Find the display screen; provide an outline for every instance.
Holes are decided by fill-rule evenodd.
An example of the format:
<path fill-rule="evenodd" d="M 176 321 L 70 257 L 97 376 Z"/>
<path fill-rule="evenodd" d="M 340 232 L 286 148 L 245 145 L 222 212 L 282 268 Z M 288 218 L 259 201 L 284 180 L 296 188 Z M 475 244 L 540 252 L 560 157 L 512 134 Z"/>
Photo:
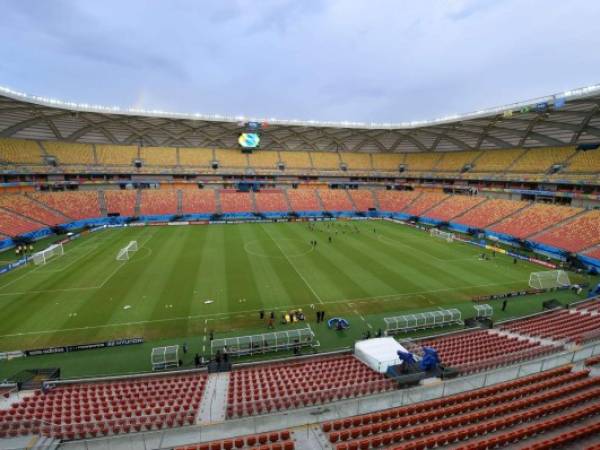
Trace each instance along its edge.
<path fill-rule="evenodd" d="M 257 148 L 260 143 L 260 136 L 256 133 L 241 133 L 238 139 L 239 145 L 243 148 Z"/>

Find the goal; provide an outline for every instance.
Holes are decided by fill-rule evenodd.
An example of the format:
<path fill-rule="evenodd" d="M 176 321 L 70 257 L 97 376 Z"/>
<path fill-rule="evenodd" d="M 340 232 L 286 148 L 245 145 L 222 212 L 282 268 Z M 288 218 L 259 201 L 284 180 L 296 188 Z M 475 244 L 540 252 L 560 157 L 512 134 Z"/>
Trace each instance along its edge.
<path fill-rule="evenodd" d="M 138 250 L 138 245 L 137 241 L 130 241 L 128 245 L 119 250 L 119 251 L 116 257 L 116 260 L 121 261 L 125 261 L 130 259 L 130 253 L 134 252 Z"/>
<path fill-rule="evenodd" d="M 439 238 L 444 239 L 448 242 L 452 242 L 454 240 L 455 234 L 453 233 L 443 231 L 436 228 L 431 228 L 430 231 L 430 235 L 434 237 L 438 237 Z"/>
<path fill-rule="evenodd" d="M 49 259 L 55 256 L 60 256 L 64 255 L 64 251 L 62 243 L 57 243 L 59 244 L 54 244 L 50 246 L 44 250 L 37 252 L 32 255 L 32 259 L 35 265 L 42 265 L 46 264 Z"/>
<path fill-rule="evenodd" d="M 530 273 L 529 286 L 535 289 L 546 289 L 571 286 L 570 280 L 568 274 L 562 270 L 551 270 L 547 271 L 535 272 Z"/>

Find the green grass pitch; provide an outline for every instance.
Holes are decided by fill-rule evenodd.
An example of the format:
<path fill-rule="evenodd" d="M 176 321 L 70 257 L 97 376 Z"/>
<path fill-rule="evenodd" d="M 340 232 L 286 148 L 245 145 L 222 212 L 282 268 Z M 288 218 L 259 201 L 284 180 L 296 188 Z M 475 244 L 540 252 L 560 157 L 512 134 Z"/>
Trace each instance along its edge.
<path fill-rule="evenodd" d="M 105 230 L 90 234 L 65 246 L 65 254 L 42 266 L 30 266 L 5 275 L 0 280 L 0 351 L 90 342 L 123 337 L 143 336 L 147 341 L 161 342 L 171 339 L 187 339 L 199 349 L 210 329 L 216 336 L 239 335 L 266 331 L 266 323 L 258 318 L 258 310 L 283 312 L 301 307 L 325 348 L 348 346 L 366 330 L 383 327 L 383 317 L 418 310 L 428 310 L 457 306 L 467 314 L 472 311 L 471 296 L 526 288 L 530 272 L 543 269 L 499 255 L 485 262 L 478 259 L 481 249 L 456 242 L 450 243 L 409 227 L 388 222 L 353 221 L 329 223 L 282 223 L 194 226 L 131 227 Z M 328 317 L 340 315 L 351 320 L 351 330 L 341 336 L 316 323 L 313 308 L 325 310 Z M 116 253 L 131 240 L 137 240 L 139 248 L 129 261 L 116 261 Z M 529 312 L 516 306 L 511 314 Z M 317 240 L 317 247 L 311 246 L 310 240 Z"/>

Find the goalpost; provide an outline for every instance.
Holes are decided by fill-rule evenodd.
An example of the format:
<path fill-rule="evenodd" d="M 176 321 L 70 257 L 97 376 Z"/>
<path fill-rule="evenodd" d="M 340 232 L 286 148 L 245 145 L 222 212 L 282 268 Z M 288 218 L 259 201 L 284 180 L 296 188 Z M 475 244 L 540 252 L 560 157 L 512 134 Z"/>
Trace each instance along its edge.
<path fill-rule="evenodd" d="M 560 287 L 566 287 L 571 285 L 568 274 L 563 270 L 550 270 L 548 271 L 534 272 L 530 273 L 529 286 L 535 289 L 548 289 Z"/>
<path fill-rule="evenodd" d="M 44 250 L 37 252 L 32 255 L 32 259 L 35 265 L 41 265 L 46 264 L 49 259 L 55 256 L 60 256 L 64 255 L 64 249 L 62 243 L 57 243 L 59 244 L 54 244 L 50 246 Z"/>
<path fill-rule="evenodd" d="M 130 253 L 134 252 L 138 250 L 138 245 L 137 241 L 130 241 L 128 245 L 119 250 L 119 251 L 116 257 L 116 260 L 121 261 L 125 261 L 130 259 Z"/>
<path fill-rule="evenodd" d="M 452 242 L 454 240 L 455 234 L 453 233 L 443 231 L 436 228 L 431 228 L 430 230 L 430 234 L 431 236 L 439 238 L 444 239 L 448 242 Z"/>

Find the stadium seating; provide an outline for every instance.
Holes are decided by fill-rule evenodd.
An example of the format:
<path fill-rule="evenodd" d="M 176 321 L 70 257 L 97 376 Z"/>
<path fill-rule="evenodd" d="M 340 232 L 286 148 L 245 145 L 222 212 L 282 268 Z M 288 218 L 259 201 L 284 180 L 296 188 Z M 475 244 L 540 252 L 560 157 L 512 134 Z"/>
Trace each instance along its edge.
<path fill-rule="evenodd" d="M 279 154 L 274 151 L 256 151 L 248 155 L 249 166 L 256 169 L 266 169 L 275 170 L 279 161 Z"/>
<path fill-rule="evenodd" d="M 518 157 L 525 151 L 519 147 L 514 149 L 498 150 L 490 150 L 482 152 L 481 156 L 474 162 L 474 167 L 473 172 L 489 172 L 498 173 L 505 172 Z"/>
<path fill-rule="evenodd" d="M 410 191 L 376 191 L 376 196 L 382 211 L 397 212 L 401 211 L 421 194 L 420 192 Z"/>
<path fill-rule="evenodd" d="M 553 437 L 532 443 L 532 444 L 522 448 L 522 450 L 550 450 L 558 448 L 566 448 L 580 442 L 580 440 L 600 435 L 600 420 L 596 419 L 590 423 L 574 427 L 569 427 L 569 429 Z M 591 447 L 584 447 L 588 450 L 592 448 L 596 448 L 600 449 L 600 443 Z M 553 432 L 552 427 L 547 432 Z M 583 417 L 584 421 L 587 417 Z"/>
<path fill-rule="evenodd" d="M 527 206 L 527 202 L 498 199 L 489 199 L 458 217 L 456 217 L 453 221 L 475 228 L 485 228 L 493 224 L 524 207 Z"/>
<path fill-rule="evenodd" d="M 530 149 L 510 167 L 510 172 L 529 173 L 547 172 L 553 164 L 559 164 L 564 162 L 575 153 L 575 147 L 547 147 L 549 148 L 537 149 Z"/>
<path fill-rule="evenodd" d="M 65 192 L 57 192 L 45 193 L 39 192 L 26 194 L 36 200 L 58 211 L 71 219 L 84 219 L 101 217 L 101 213 L 98 198 L 98 192 L 94 191 L 69 191 Z"/>
<path fill-rule="evenodd" d="M 12 237 L 38 230 L 42 227 L 39 223 L 0 208 L 0 233 Z"/>
<path fill-rule="evenodd" d="M 287 203 L 284 192 L 280 190 L 262 190 L 262 191 L 255 193 L 255 198 L 257 210 L 259 212 L 288 212 L 290 208 Z"/>
<path fill-rule="evenodd" d="M 371 208 L 376 208 L 376 206 L 373 192 L 370 190 L 349 190 L 348 192 L 355 206 L 357 211 L 367 211 Z"/>
<path fill-rule="evenodd" d="M 176 448 L 175 450 L 230 450 L 234 449 L 243 450 L 250 449 L 257 450 L 295 450 L 295 445 L 293 438 L 293 433 L 289 430 L 283 430 L 279 431 L 259 434 L 254 434 L 227 439 L 225 439 L 192 445 L 188 445 Z"/>
<path fill-rule="evenodd" d="M 220 190 L 220 196 L 221 208 L 223 213 L 227 213 L 244 212 L 248 213 L 253 211 L 253 206 L 251 196 L 251 194 L 247 192 L 240 192 L 225 190 Z"/>
<path fill-rule="evenodd" d="M 465 450 L 488 450 L 521 440 L 554 428 L 565 427 L 584 418 L 600 413 L 600 377 L 590 377 L 588 371 L 571 372 L 569 366 L 564 366 L 511 381 L 450 396 L 349 418 L 322 423 L 321 429 L 336 450 L 362 449 L 366 450 L 381 447 L 410 450 L 422 450 L 436 448 L 453 448 Z"/>
<path fill-rule="evenodd" d="M 4 208 L 38 222 L 42 224 L 53 226 L 67 222 L 67 218 L 47 208 L 22 194 L 6 194 L 4 195 L 0 195 L 0 207 Z"/>
<path fill-rule="evenodd" d="M 568 164 L 564 172 L 571 173 L 592 173 L 596 174 L 600 173 L 600 149 L 594 149 L 596 150 L 584 151 L 578 151 L 568 162 Z"/>
<path fill-rule="evenodd" d="M 588 300 L 584 302 L 578 304 L 575 308 L 577 310 L 592 312 L 596 312 L 600 313 L 600 298 L 596 297 L 593 298 Z"/>
<path fill-rule="evenodd" d="M 29 164 L 44 164 L 41 157 L 42 153 L 38 143 L 34 141 L 13 139 L 6 139 L 2 138 L 0 141 L 0 163 Z"/>
<path fill-rule="evenodd" d="M 54 141 L 43 141 L 43 146 L 48 154 L 57 158 L 59 164 L 90 165 L 96 164 L 93 149 L 90 144 L 69 143 Z"/>
<path fill-rule="evenodd" d="M 213 160 L 213 152 L 211 149 L 199 148 L 188 148 L 181 147 L 179 150 L 179 164 L 184 167 L 188 166 L 193 167 L 204 167 L 208 168 Z"/>
<path fill-rule="evenodd" d="M 312 189 L 289 189 L 287 192 L 288 198 L 293 211 L 299 212 L 302 211 L 320 211 L 323 209 L 320 205 L 319 200 L 316 195 L 316 191 Z"/>
<path fill-rule="evenodd" d="M 344 163 L 347 165 L 348 170 L 353 171 L 371 171 L 373 168 L 371 162 L 371 158 L 369 154 L 363 153 L 341 152 L 339 154 L 342 161 Z"/>
<path fill-rule="evenodd" d="M 404 164 L 406 158 L 406 154 L 378 153 L 374 153 L 372 156 L 373 168 L 377 171 L 394 172 L 398 172 L 400 164 Z"/>
<path fill-rule="evenodd" d="M 140 147 L 140 158 L 145 165 L 164 167 L 169 166 L 175 166 L 177 163 L 177 159 L 176 148 L 170 147 Z"/>
<path fill-rule="evenodd" d="M 131 166 L 133 162 L 138 156 L 138 148 L 134 146 L 100 145 L 96 145 L 96 155 L 99 164 L 110 166 Z"/>
<path fill-rule="evenodd" d="M 573 252 L 581 251 L 600 243 L 600 211 L 594 210 L 581 215 L 570 221 L 533 238 L 534 241 L 560 248 Z"/>
<path fill-rule="evenodd" d="M 45 393 L 36 390 L 35 395 L 24 397 L 7 410 L 0 410 L 0 438 L 3 434 L 10 436 L 37 434 L 68 440 L 97 437 L 146 430 L 155 430 L 193 424 L 202 396 L 206 382 L 206 374 L 182 375 L 79 384 L 58 385 Z"/>
<path fill-rule="evenodd" d="M 600 315 L 590 313 L 584 310 L 558 310 L 532 318 L 528 318 L 515 321 L 501 327 L 502 329 L 507 330 L 525 335 L 529 335 L 538 337 L 577 343 L 585 342 L 595 337 L 600 328 Z"/>
<path fill-rule="evenodd" d="M 310 156 L 312 160 L 313 167 L 318 170 L 329 171 L 336 170 L 334 171 L 340 170 L 340 158 L 338 153 L 334 152 L 310 152 Z"/>
<path fill-rule="evenodd" d="M 215 191 L 211 189 L 199 190 L 194 190 L 186 189 L 182 191 L 182 212 L 185 214 L 213 214 L 217 212 L 216 200 L 215 195 Z"/>
<path fill-rule="evenodd" d="M 322 201 L 325 210 L 330 211 L 353 211 L 353 206 L 347 193 L 345 190 L 337 189 L 319 189 L 318 194 Z"/>
<path fill-rule="evenodd" d="M 117 213 L 122 216 L 135 216 L 135 209 L 138 192 L 134 190 L 108 190 L 104 192 L 106 204 L 107 213 Z"/>
<path fill-rule="evenodd" d="M 177 214 L 177 190 L 142 190 L 140 209 L 140 215 L 172 215 Z"/>
<path fill-rule="evenodd" d="M 248 164 L 248 160 L 246 154 L 242 153 L 240 149 L 215 149 L 215 157 L 219 164 L 219 168 L 227 167 L 230 168 L 246 168 Z"/>
<path fill-rule="evenodd" d="M 280 151 L 279 154 L 281 160 L 285 165 L 286 169 L 309 169 L 312 167 L 311 160 L 307 151 Z"/>
<path fill-rule="evenodd" d="M 585 253 L 586 256 L 597 259 L 600 259 L 600 247 L 593 249 Z"/>
<path fill-rule="evenodd" d="M 442 155 L 441 153 L 427 152 L 415 152 L 413 153 L 407 153 L 405 163 L 407 166 L 407 171 L 412 172 L 430 172 L 434 170 L 439 160 L 441 159 Z"/>
<path fill-rule="evenodd" d="M 444 201 L 426 212 L 426 217 L 427 217 L 442 221 L 448 221 L 457 216 L 476 206 L 486 199 L 483 197 L 456 195 L 452 195 Z"/>
<path fill-rule="evenodd" d="M 511 235 L 521 239 L 528 237 L 579 213 L 582 209 L 563 206 L 537 203 L 523 210 L 514 215 L 509 217 L 490 228 L 493 231 Z"/>
<path fill-rule="evenodd" d="M 447 172 L 458 172 L 462 170 L 465 165 L 470 163 L 482 153 L 478 151 L 460 151 L 458 152 L 445 152 L 439 162 L 435 167 L 436 171 Z"/>
<path fill-rule="evenodd" d="M 453 367 L 463 373 L 478 371 L 530 359 L 554 352 L 556 348 L 552 346 L 543 346 L 526 338 L 510 337 L 484 330 L 454 334 L 448 336 L 420 341 L 421 345 L 436 348 L 443 364 Z"/>
<path fill-rule="evenodd" d="M 431 193 L 425 192 L 420 196 L 412 203 L 406 208 L 404 212 L 408 214 L 418 216 L 425 215 L 428 210 L 448 197 L 448 194 L 438 193 Z"/>
<path fill-rule="evenodd" d="M 339 356 L 312 359 L 307 361 L 284 364 L 278 364 L 235 370 L 230 373 L 227 408 L 227 418 L 259 414 L 324 403 L 339 399 L 354 397 L 394 389 L 394 383 L 380 374 L 373 371 L 353 356 Z"/>

